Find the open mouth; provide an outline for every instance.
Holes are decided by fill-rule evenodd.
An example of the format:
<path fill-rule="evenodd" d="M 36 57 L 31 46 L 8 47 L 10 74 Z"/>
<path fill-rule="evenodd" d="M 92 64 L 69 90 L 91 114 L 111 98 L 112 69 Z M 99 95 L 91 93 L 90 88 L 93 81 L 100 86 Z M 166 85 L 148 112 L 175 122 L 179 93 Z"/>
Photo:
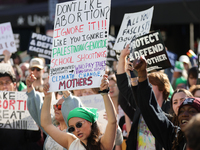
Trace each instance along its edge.
<path fill-rule="evenodd" d="M 80 138 L 84 136 L 82 135 L 84 134 L 80 133 L 77 135 L 79 139 Z"/>
<path fill-rule="evenodd" d="M 188 123 L 188 120 L 181 120 L 181 124 L 184 124 Z"/>

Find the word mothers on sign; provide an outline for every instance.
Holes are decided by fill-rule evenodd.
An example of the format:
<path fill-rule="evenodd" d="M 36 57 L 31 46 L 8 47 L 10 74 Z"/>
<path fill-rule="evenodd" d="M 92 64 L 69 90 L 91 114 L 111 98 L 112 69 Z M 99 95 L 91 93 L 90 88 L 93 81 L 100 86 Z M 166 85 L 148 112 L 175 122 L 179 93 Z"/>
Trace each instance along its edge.
<path fill-rule="evenodd" d="M 33 130 L 38 130 L 38 127 L 30 115 L 28 110 L 27 109 L 27 96 L 25 92 L 16 92 L 0 91 L 0 128 L 14 129 Z"/>
<path fill-rule="evenodd" d="M 132 61 L 135 59 L 139 58 L 143 55 L 146 59 L 147 63 L 147 70 L 148 72 L 154 70 L 159 70 L 167 68 L 172 66 L 171 65 L 169 59 L 166 52 L 164 43 L 161 37 L 161 35 L 159 31 L 154 31 L 156 32 L 153 32 L 137 38 L 130 44 L 131 51 L 129 57 L 130 55 L 130 61 Z"/>
<path fill-rule="evenodd" d="M 36 33 L 32 33 L 32 37 L 31 35 L 28 51 L 28 54 L 35 56 L 44 58 L 51 59 L 52 46 L 53 38 L 48 36 Z"/>
<path fill-rule="evenodd" d="M 62 3 L 58 3 L 56 6 L 54 28 L 54 34 L 53 39 L 51 61 L 49 82 L 50 80 L 50 91 L 56 91 L 69 90 L 89 88 L 99 87 L 102 76 L 105 74 L 105 65 L 107 52 L 108 38 L 110 11 L 110 0 L 78 0 L 76 1 L 70 1 Z"/>

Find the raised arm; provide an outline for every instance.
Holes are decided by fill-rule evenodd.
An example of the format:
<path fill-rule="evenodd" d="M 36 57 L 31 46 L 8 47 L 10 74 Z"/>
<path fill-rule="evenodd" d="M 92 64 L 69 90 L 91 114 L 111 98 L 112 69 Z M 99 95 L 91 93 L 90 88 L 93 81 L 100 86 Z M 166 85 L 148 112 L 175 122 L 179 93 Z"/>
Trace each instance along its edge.
<path fill-rule="evenodd" d="M 27 93 L 29 93 L 34 89 L 33 84 L 33 83 L 36 79 L 36 78 L 33 73 L 32 71 L 26 79 L 27 91 Z"/>
<path fill-rule="evenodd" d="M 51 102 L 52 96 L 52 94 L 47 92 L 49 89 L 49 84 L 45 84 L 44 87 L 44 92 L 45 96 L 44 101 L 42 108 L 41 115 L 41 125 L 46 132 L 58 143 L 62 146 L 68 149 L 71 144 L 76 138 L 75 136 L 69 133 L 60 131 L 60 130 L 53 125 L 51 120 L 50 109 Z"/>
<path fill-rule="evenodd" d="M 41 114 L 41 110 L 43 103 L 43 98 L 39 92 L 35 91 L 32 83 L 34 82 L 36 78 L 35 77 L 32 72 L 26 79 L 27 88 L 27 92 L 26 93 L 28 97 L 27 102 L 27 106 L 30 114 L 37 124 L 43 131 L 44 132 L 45 132 L 41 126 L 40 118 Z"/>
<path fill-rule="evenodd" d="M 128 74 L 126 72 L 126 56 L 130 53 L 130 49 L 129 51 L 128 46 L 125 46 L 127 47 L 123 50 L 121 52 L 118 64 L 116 78 L 117 76 L 117 84 L 120 92 L 119 97 L 119 103 L 123 110 L 129 117 L 132 121 L 134 113 L 136 108 L 135 97 L 133 92 L 131 83 L 130 82 Z M 128 69 L 130 70 L 129 67 Z"/>
<path fill-rule="evenodd" d="M 116 134 L 117 122 L 117 116 L 116 111 L 113 104 L 111 99 L 108 93 L 102 93 L 102 95 L 104 100 L 105 108 L 107 114 L 108 124 L 107 124 L 105 132 L 102 137 L 100 141 L 105 150 L 111 150 L 113 148 Z M 101 81 L 100 90 L 102 91 L 106 89 L 108 89 L 108 82 L 107 75 L 104 75 L 102 80 Z"/>
<path fill-rule="evenodd" d="M 146 58 L 142 57 L 138 60 L 134 60 L 134 66 L 138 73 L 139 81 L 138 89 L 137 92 L 139 103 L 138 103 L 143 117 L 147 125 L 151 132 L 159 143 L 163 146 L 165 150 L 168 150 L 172 148 L 172 142 L 175 136 L 175 128 L 173 124 L 167 118 L 158 104 L 155 96 L 151 86 L 148 81 L 146 68 L 147 64 L 145 59 Z"/>

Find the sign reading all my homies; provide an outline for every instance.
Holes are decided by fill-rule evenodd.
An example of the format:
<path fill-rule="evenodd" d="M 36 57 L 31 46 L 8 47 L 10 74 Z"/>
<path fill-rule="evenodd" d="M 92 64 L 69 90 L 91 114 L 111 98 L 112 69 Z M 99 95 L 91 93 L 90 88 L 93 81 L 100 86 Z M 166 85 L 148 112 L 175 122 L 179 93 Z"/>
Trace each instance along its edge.
<path fill-rule="evenodd" d="M 4 23 L 0 24 L 0 55 L 3 54 L 3 51 L 6 50 L 10 51 L 12 53 L 17 51 L 14 38 L 12 28 L 10 22 L 6 22 L 8 23 Z"/>
<path fill-rule="evenodd" d="M 137 38 L 130 44 L 130 47 L 131 51 L 129 57 L 130 57 L 130 61 L 133 61 L 136 57 L 136 59 L 140 57 L 141 55 L 145 56 L 147 63 L 147 70 L 148 72 L 154 70 L 161 70 L 172 66 L 167 55 L 165 48 L 165 46 L 160 33 L 159 31 L 155 31 Z"/>
<path fill-rule="evenodd" d="M 30 41 L 28 50 L 28 54 L 35 56 L 44 58 L 49 59 L 51 59 L 52 48 L 52 44 L 53 38 L 46 35 L 44 35 L 36 33 L 32 33 Z"/>
<path fill-rule="evenodd" d="M 25 92 L 14 92 L 4 91 L 0 91 L 0 128 L 13 129 L 34 130 L 38 130 L 38 126 L 37 125 L 30 115 L 28 110 L 27 109 L 27 96 Z"/>
<path fill-rule="evenodd" d="M 107 45 L 108 41 L 107 40 L 109 27 L 110 9 L 110 0 L 77 0 L 63 3 L 59 3 L 56 5 L 56 9 L 54 27 L 54 31 L 52 52 L 51 59 L 50 76 L 49 80 L 50 84 L 50 91 L 58 91 L 78 89 L 98 87 L 100 86 L 102 75 L 106 72 L 104 71 L 106 63 Z"/>
<path fill-rule="evenodd" d="M 116 50 L 123 50 L 126 46 L 126 45 L 131 43 L 134 39 L 138 37 L 146 34 L 149 33 L 151 25 L 152 15 L 153 17 L 153 11 L 154 7 L 151 7 L 151 8 L 144 11 L 133 13 L 129 13 L 125 14 L 119 31 L 116 39 L 115 44 L 113 49 Z"/>

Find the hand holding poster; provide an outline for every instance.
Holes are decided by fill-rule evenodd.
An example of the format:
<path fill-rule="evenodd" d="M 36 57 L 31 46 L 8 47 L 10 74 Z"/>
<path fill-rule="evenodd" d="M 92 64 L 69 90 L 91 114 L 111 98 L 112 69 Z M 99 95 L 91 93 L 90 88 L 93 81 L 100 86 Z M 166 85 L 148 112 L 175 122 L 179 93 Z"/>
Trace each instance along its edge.
<path fill-rule="evenodd" d="M 28 54 L 35 56 L 44 58 L 51 59 L 52 45 L 53 38 L 46 35 L 44 35 L 36 33 L 32 33 L 30 41 L 28 50 Z"/>
<path fill-rule="evenodd" d="M 168 57 L 166 52 L 164 43 L 161 37 L 161 35 L 159 31 L 155 31 L 140 37 L 136 38 L 130 45 L 131 50 L 130 55 L 130 61 L 132 61 L 136 58 L 138 58 L 142 55 L 145 56 L 147 63 L 147 70 L 148 72 L 154 70 L 161 70 L 166 68 L 171 67 L 171 65 Z"/>
<path fill-rule="evenodd" d="M 14 38 L 12 28 L 10 22 L 6 22 L 8 23 L 4 23 L 0 24 L 0 55 L 3 54 L 3 51 L 6 50 L 10 51 L 12 53 L 17 51 Z"/>
<path fill-rule="evenodd" d="M 38 130 L 38 126 L 37 125 L 34 121 L 30 115 L 28 110 L 27 109 L 27 96 L 25 92 L 16 92 L 0 91 L 0 128 L 14 129 L 33 130 Z"/>
<path fill-rule="evenodd" d="M 100 83 L 100 78 L 105 72 L 107 45 L 108 41 L 107 40 L 109 27 L 110 9 L 110 0 L 92 0 L 94 1 L 86 0 L 79 0 L 62 3 L 58 3 L 56 6 L 56 10 L 54 28 L 53 45 L 52 50 L 51 61 L 50 76 L 49 80 L 50 84 L 50 91 L 58 91 L 78 89 L 97 87 L 99 87 Z"/>
<path fill-rule="evenodd" d="M 117 38 L 115 42 L 114 48 L 112 49 L 117 50 L 123 50 L 126 46 L 126 45 L 131 43 L 134 39 L 138 37 L 146 34 L 149 33 L 150 28 L 151 26 L 151 22 L 153 14 L 153 11 L 154 7 L 151 7 L 150 9 L 143 11 L 135 13 L 131 13 L 125 14 L 119 31 Z"/>

